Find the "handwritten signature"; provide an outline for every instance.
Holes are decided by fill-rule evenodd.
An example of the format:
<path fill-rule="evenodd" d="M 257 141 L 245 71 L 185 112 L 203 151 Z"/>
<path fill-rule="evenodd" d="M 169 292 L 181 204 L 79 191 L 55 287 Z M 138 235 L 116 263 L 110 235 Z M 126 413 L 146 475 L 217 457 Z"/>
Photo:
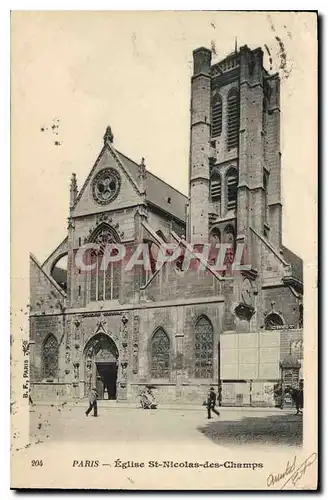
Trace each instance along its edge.
<path fill-rule="evenodd" d="M 288 460 L 284 471 L 280 473 L 275 474 L 271 473 L 267 478 L 267 487 L 273 486 L 283 480 L 286 480 L 283 484 L 280 489 L 284 489 L 287 484 L 291 482 L 295 487 L 298 482 L 306 473 L 308 469 L 317 459 L 317 453 L 314 452 L 305 459 L 301 465 L 296 468 L 296 455 L 291 463 Z"/>

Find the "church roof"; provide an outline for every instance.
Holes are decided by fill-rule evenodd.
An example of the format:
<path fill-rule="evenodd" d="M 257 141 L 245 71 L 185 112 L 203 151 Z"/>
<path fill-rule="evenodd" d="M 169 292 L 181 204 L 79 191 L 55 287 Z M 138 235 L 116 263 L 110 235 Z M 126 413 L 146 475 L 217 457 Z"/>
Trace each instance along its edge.
<path fill-rule="evenodd" d="M 293 276 L 294 276 L 303 282 L 303 263 L 302 259 L 286 247 L 282 245 L 281 248 L 283 257 L 284 257 L 286 261 L 290 264 L 292 268 Z"/>
<path fill-rule="evenodd" d="M 176 189 L 158 177 L 147 170 L 146 173 L 146 200 L 151 204 L 171 214 L 185 223 L 186 216 L 186 212 L 185 208 L 188 201 L 188 198 Z M 137 183 L 138 183 L 138 177 L 139 165 L 119 151 L 116 152 L 120 159 L 125 165 Z"/>

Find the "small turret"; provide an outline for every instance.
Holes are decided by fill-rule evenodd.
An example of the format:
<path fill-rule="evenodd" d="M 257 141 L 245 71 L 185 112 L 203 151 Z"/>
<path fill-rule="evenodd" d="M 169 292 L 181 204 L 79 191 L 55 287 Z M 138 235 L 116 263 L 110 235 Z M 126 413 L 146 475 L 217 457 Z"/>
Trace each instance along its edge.
<path fill-rule="evenodd" d="M 70 188 L 70 209 L 72 209 L 75 204 L 77 198 L 78 188 L 77 190 L 77 185 L 76 174 L 74 173 L 72 173 Z"/>
<path fill-rule="evenodd" d="M 146 169 L 145 160 L 143 157 L 139 165 L 138 176 L 139 185 L 141 193 L 143 193 L 143 195 L 146 191 Z"/>

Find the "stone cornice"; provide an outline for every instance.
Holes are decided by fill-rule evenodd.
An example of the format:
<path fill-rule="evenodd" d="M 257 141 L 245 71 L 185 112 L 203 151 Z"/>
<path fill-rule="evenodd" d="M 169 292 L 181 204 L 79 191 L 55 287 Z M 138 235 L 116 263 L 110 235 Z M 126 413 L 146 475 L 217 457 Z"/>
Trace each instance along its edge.
<path fill-rule="evenodd" d="M 105 316 L 121 316 L 123 312 L 161 308 L 194 305 L 198 305 L 220 303 L 224 303 L 225 299 L 223 295 L 219 296 L 205 297 L 203 299 L 195 298 L 165 301 L 150 303 L 152 302 L 131 304 L 124 304 L 114 307 L 109 310 L 104 309 L 88 310 L 84 308 L 76 309 L 68 309 L 64 312 L 66 316 L 79 315 L 85 318 L 90 317 L 98 317 L 102 314 Z M 49 317 L 62 316 L 62 313 L 55 313 L 43 314 L 31 314 L 29 318 L 43 317 L 41 318 Z"/>
<path fill-rule="evenodd" d="M 211 79 L 211 75 L 206 73 L 201 72 L 199 73 L 198 73 L 194 75 L 192 75 L 191 80 L 193 83 L 193 79 L 194 80 L 200 77 L 205 77 L 209 79 Z"/>

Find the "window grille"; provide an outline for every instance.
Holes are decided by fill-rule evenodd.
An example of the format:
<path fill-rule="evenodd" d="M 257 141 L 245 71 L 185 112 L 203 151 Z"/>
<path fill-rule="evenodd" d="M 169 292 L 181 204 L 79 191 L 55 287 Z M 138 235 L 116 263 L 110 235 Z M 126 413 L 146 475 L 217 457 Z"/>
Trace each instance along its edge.
<path fill-rule="evenodd" d="M 216 175 L 212 177 L 211 182 L 210 191 L 211 189 L 211 200 L 217 202 L 219 202 L 221 199 L 221 180 L 219 176 L 217 175 Z"/>
<path fill-rule="evenodd" d="M 169 378 L 170 358 L 170 343 L 169 339 L 167 335 L 161 327 L 155 334 L 152 339 L 151 346 L 151 374 L 152 378 Z"/>
<path fill-rule="evenodd" d="M 46 339 L 43 345 L 42 354 L 43 376 L 45 378 L 50 378 L 52 379 L 57 377 L 58 367 L 58 342 L 54 335 L 50 334 Z"/>
<path fill-rule="evenodd" d="M 205 317 L 201 317 L 197 322 L 195 328 L 195 378 L 212 378 L 213 374 L 213 329 L 211 324 L 209 320 Z"/>

